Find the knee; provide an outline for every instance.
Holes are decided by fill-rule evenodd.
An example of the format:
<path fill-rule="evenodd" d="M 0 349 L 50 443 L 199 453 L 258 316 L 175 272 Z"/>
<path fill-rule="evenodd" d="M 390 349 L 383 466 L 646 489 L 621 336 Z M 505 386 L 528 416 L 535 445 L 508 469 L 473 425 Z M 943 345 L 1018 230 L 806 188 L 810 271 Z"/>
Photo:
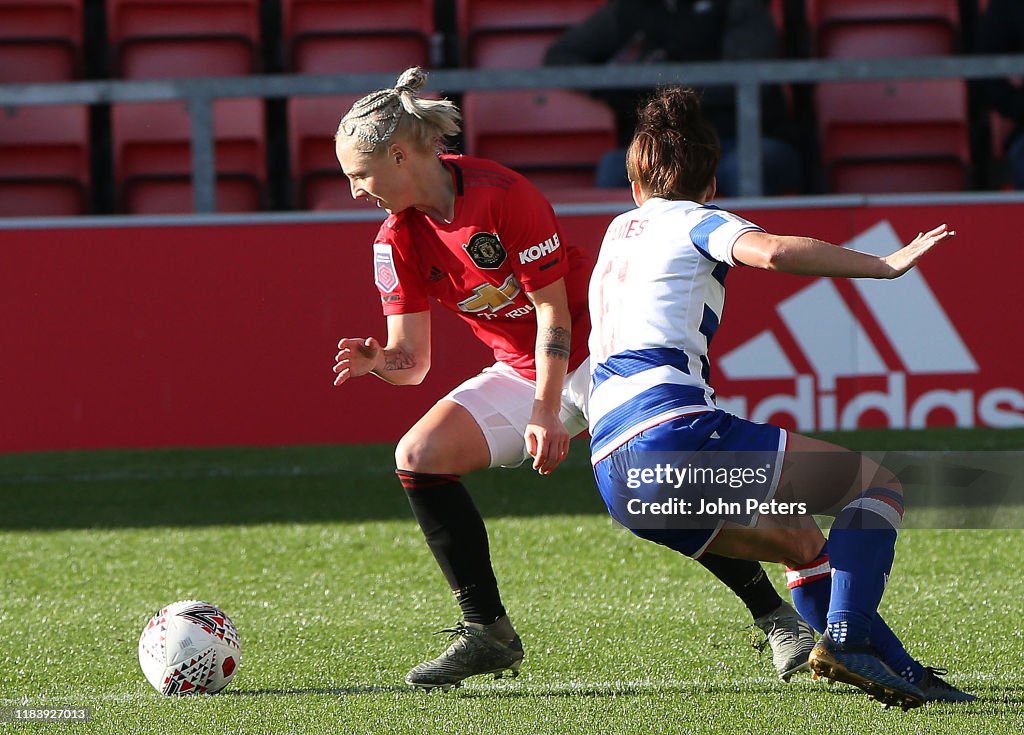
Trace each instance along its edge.
<path fill-rule="evenodd" d="M 395 462 L 398 469 L 424 473 L 433 473 L 444 472 L 441 468 L 443 453 L 429 434 L 412 430 L 402 437 L 395 450 Z"/>
<path fill-rule="evenodd" d="M 786 533 L 787 558 L 786 563 L 791 566 L 804 566 L 816 560 L 819 556 L 824 544 L 824 537 L 820 530 L 816 528 L 789 529 Z"/>
<path fill-rule="evenodd" d="M 902 484 L 898 477 L 891 471 L 884 467 L 879 466 L 876 471 L 875 475 L 868 487 L 879 487 L 884 488 L 896 494 L 901 498 L 903 497 L 903 489 Z"/>

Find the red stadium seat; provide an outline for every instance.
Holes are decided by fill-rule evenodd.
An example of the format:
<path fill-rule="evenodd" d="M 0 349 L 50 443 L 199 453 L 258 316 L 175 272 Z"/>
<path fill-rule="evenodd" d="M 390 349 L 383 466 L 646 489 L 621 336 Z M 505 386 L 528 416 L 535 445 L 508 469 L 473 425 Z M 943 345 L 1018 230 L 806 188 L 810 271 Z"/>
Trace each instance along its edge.
<path fill-rule="evenodd" d="M 297 72 L 313 74 L 348 73 L 359 73 L 363 71 L 360 67 L 373 60 L 380 53 L 393 60 L 384 68 L 378 70 L 398 73 L 411 66 L 429 66 L 429 56 L 425 46 L 417 39 L 411 36 L 397 37 L 379 37 L 354 35 L 344 38 L 316 38 L 297 45 L 294 50 L 292 69 Z"/>
<path fill-rule="evenodd" d="M 259 19 L 259 2 L 253 0 L 107 0 L 108 36 L 113 55 L 113 68 L 119 77 L 137 79 L 243 75 L 256 71 L 260 36 Z"/>
<path fill-rule="evenodd" d="M 846 24 L 830 27 L 818 36 L 818 55 L 827 58 L 865 58 L 948 55 L 956 52 L 957 37 L 949 27 L 932 23 L 890 23 L 886 24 Z"/>
<path fill-rule="evenodd" d="M 0 109 L 0 216 L 35 215 L 40 216 L 85 214 L 88 210 L 88 196 L 90 183 L 88 107 L 82 105 L 61 105 L 57 106 L 36 106 Z"/>
<path fill-rule="evenodd" d="M 594 166 L 603 154 L 616 146 L 614 115 L 607 106 L 579 93 L 556 90 L 527 91 L 467 92 L 464 97 L 465 135 L 466 152 L 471 155 L 494 159 L 523 173 L 542 189 L 585 187 L 593 184 Z"/>
<path fill-rule="evenodd" d="M 435 33 L 433 2 L 428 0 L 285 0 L 282 4 L 283 32 L 289 68 L 302 73 L 334 73 L 350 71 L 400 71 L 412 65 L 430 66 L 430 46 Z M 381 53 L 387 57 L 386 63 L 378 58 Z"/>
<path fill-rule="evenodd" d="M 72 80 L 80 77 L 83 39 L 82 0 L 0 0 L 0 83 L 22 83 Z"/>
<path fill-rule="evenodd" d="M 959 80 L 818 84 L 816 94 L 821 156 L 831 191 L 856 193 L 963 190 L 970 162 L 965 84 Z M 959 44 L 959 0 L 808 0 L 807 15 L 816 55 L 831 58 L 868 58 L 945 55 L 957 52 Z"/>
<path fill-rule="evenodd" d="M 833 23 L 854 22 L 874 22 L 924 20 L 943 23 L 955 27 L 959 27 L 959 0 L 806 0 L 806 11 L 809 25 L 813 28 Z"/>
<path fill-rule="evenodd" d="M 965 188 L 965 172 L 963 166 L 956 160 L 884 161 L 857 160 L 838 163 L 832 169 L 830 176 L 831 190 L 836 193 L 925 193 L 959 191 Z"/>
<path fill-rule="evenodd" d="M 959 46 L 960 25 L 958 0 L 808 0 L 807 11 L 808 21 L 815 43 L 816 54 L 821 57 L 880 56 L 904 56 L 953 53 Z"/>
<path fill-rule="evenodd" d="M 966 83 L 961 80 L 921 80 L 919 81 L 831 83 L 819 84 L 817 91 L 817 111 L 820 133 L 822 162 L 829 171 L 832 192 L 866 193 L 870 192 L 962 190 L 965 185 L 965 175 L 970 163 Z M 885 169 L 891 173 L 890 179 L 872 179 L 872 173 Z M 892 188 L 914 186 L 910 189 Z"/>
<path fill-rule="evenodd" d="M 616 146 L 614 117 L 609 107 L 582 94 L 558 90 L 532 90 L 507 92 L 469 92 L 464 95 L 465 149 L 469 154 L 496 160 L 525 174 L 545 191 L 593 186 L 595 164 L 602 155 Z M 539 0 L 458 0 L 456 8 L 463 65 L 492 69 L 533 68 L 541 65 L 545 51 L 565 29 L 585 19 L 604 4 L 603 0 L 564 0 L 552 3 Z"/>
<path fill-rule="evenodd" d="M 479 37 L 473 47 L 472 64 L 473 68 L 494 69 L 514 69 L 541 67 L 546 50 L 559 35 L 558 31 L 537 31 L 505 34 L 487 34 Z"/>
<path fill-rule="evenodd" d="M 457 21 L 463 65 L 480 68 L 526 68 L 540 66 L 545 48 L 567 28 L 585 19 L 604 4 L 604 0 L 560 0 L 554 3 L 543 0 L 457 0 Z"/>
<path fill-rule="evenodd" d="M 120 210 L 130 213 L 146 214 L 191 212 L 193 208 L 191 177 L 190 123 L 186 105 L 180 102 L 124 103 L 112 107 L 112 130 L 115 175 Z M 265 196 L 266 172 L 266 135 L 262 100 L 255 99 L 225 99 L 214 102 L 215 155 L 217 208 L 220 213 L 261 210 Z"/>

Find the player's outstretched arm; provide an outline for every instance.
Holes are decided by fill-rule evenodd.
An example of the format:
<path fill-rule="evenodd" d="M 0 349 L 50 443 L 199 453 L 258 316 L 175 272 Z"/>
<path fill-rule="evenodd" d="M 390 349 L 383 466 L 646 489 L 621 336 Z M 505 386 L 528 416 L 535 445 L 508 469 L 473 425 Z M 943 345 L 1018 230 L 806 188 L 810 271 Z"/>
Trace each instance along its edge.
<path fill-rule="evenodd" d="M 389 315 L 387 319 L 388 329 L 388 342 L 384 347 L 375 338 L 344 338 L 339 341 L 334 368 L 335 377 L 334 385 L 338 387 L 352 378 L 372 373 L 390 383 L 398 385 L 409 385 L 420 384 L 430 369 L 430 326 L 429 311 L 412 314 Z"/>
<path fill-rule="evenodd" d="M 534 459 L 533 468 L 542 474 L 550 474 L 563 460 L 568 453 L 570 437 L 560 417 L 562 391 L 570 354 L 572 324 L 564 278 L 528 294 L 536 308 L 537 324 L 537 338 L 535 356 L 537 375 L 537 385 L 531 418 L 524 435 L 527 450 Z"/>
<path fill-rule="evenodd" d="M 943 224 L 926 233 L 920 232 L 914 240 L 904 247 L 881 259 L 892 269 L 887 278 L 895 278 L 912 269 L 923 256 L 942 241 L 956 235 L 955 231 L 947 230 L 947 225 Z"/>
<path fill-rule="evenodd" d="M 836 277 L 890 279 L 898 277 L 912 268 L 932 248 L 956 234 L 944 224 L 926 233 L 921 233 L 905 247 L 887 256 L 879 257 L 811 238 L 775 235 L 754 231 L 745 233 L 738 238 L 733 247 L 734 260 L 754 267 L 801 275 Z"/>

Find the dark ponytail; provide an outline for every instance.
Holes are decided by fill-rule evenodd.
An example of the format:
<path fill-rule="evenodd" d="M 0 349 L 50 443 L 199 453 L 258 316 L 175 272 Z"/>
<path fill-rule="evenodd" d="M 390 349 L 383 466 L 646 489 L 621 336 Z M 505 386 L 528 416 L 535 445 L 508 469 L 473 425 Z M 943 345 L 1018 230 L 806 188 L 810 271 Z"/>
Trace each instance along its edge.
<path fill-rule="evenodd" d="M 715 174 L 720 158 L 720 148 L 717 133 L 704 116 L 699 94 L 690 87 L 666 87 L 656 91 L 639 109 L 636 130 L 627 154 L 627 170 L 630 180 L 638 182 L 646 195 L 663 198 L 698 200 L 702 198 Z"/>

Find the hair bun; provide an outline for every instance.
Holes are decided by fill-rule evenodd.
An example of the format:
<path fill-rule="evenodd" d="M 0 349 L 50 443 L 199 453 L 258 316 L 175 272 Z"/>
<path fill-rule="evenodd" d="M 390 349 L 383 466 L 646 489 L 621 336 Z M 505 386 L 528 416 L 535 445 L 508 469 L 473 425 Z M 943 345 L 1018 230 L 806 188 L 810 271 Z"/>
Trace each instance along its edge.
<path fill-rule="evenodd" d="M 417 91 L 425 85 L 427 77 L 426 73 L 420 66 L 415 66 L 407 69 L 400 75 L 394 88 L 396 92 L 400 93 L 407 92 L 412 93 Z"/>

